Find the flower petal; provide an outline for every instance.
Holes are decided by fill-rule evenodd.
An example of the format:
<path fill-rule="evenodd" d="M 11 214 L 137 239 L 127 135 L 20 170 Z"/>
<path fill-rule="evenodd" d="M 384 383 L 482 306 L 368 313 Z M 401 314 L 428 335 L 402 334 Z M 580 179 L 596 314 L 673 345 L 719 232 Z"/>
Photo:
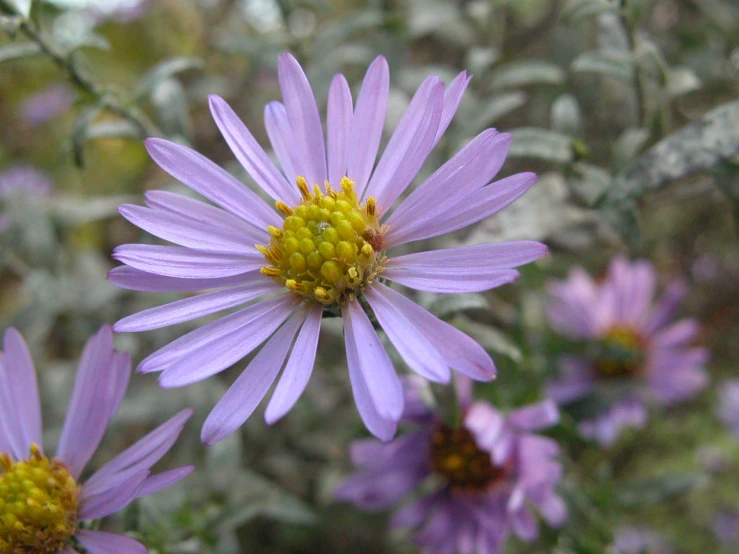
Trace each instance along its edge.
<path fill-rule="evenodd" d="M 226 277 L 197 279 L 170 277 L 150 273 L 124 265 L 110 269 L 106 280 L 119 287 L 131 290 L 151 292 L 158 292 L 193 291 L 230 286 L 236 286 L 263 279 L 261 273 L 254 271 Z"/>
<path fill-rule="evenodd" d="M 155 364 L 164 371 L 159 379 L 160 385 L 166 388 L 182 386 L 196 382 L 221 371 L 238 361 L 251 352 L 275 331 L 295 309 L 295 300 L 289 293 L 268 299 L 195 330 L 173 342 L 142 362 L 142 371 L 151 371 L 150 367 Z"/>
<path fill-rule="evenodd" d="M 277 101 L 268 103 L 265 107 L 264 117 L 266 130 L 274 152 L 278 159 L 288 183 L 292 184 L 296 182 L 297 173 L 295 168 L 300 163 L 296 158 L 294 147 L 294 140 L 288 119 L 286 110 L 283 104 Z"/>
<path fill-rule="evenodd" d="M 434 139 L 433 146 L 437 144 L 448 127 L 456 112 L 472 76 L 468 76 L 464 70 L 456 76 L 449 84 L 444 91 L 443 108 L 441 119 Z"/>
<path fill-rule="evenodd" d="M 211 252 L 176 246 L 167 246 L 140 244 L 124 244 L 115 248 L 113 255 L 115 259 L 142 271 L 170 277 L 184 278 L 205 279 L 234 276 L 253 271 L 264 265 L 264 258 L 256 249 L 248 253 L 233 253 Z"/>
<path fill-rule="evenodd" d="M 358 197 L 362 198 L 366 186 L 375 163 L 384 125 L 389 91 L 389 69 L 386 59 L 379 55 L 368 68 L 358 95 L 352 122 L 351 138 L 349 144 L 347 166 L 347 176 L 355 182 L 355 189 Z"/>
<path fill-rule="evenodd" d="M 508 422 L 521 431 L 533 431 L 549 427 L 555 425 L 559 420 L 559 412 L 556 404 L 550 399 L 509 412 Z"/>
<path fill-rule="evenodd" d="M 165 327 L 211 314 L 246 303 L 270 292 L 274 292 L 281 289 L 272 279 L 265 279 L 244 285 L 206 293 L 142 311 L 122 319 L 115 324 L 113 328 L 115 332 L 137 332 Z"/>
<path fill-rule="evenodd" d="M 63 429 L 60 438 L 56 457 L 68 467 L 73 477 L 78 478 L 86 464 L 93 455 L 103 436 L 109 422 L 122 400 L 127 388 L 131 372 L 131 362 L 128 354 L 116 352 L 113 347 L 113 336 L 111 326 L 105 325 L 92 337 L 87 341 L 81 357 L 73 391 Z"/>
<path fill-rule="evenodd" d="M 152 494 L 169 487 L 182 480 L 194 471 L 194 466 L 189 465 L 156 474 L 148 477 L 135 497 L 138 498 Z"/>
<path fill-rule="evenodd" d="M 353 103 L 349 86 L 344 76 L 339 74 L 334 77 L 329 88 L 327 111 L 327 141 L 328 181 L 337 187 L 341 180 L 346 175 L 348 154 L 348 145 L 351 138 L 353 111 Z"/>
<path fill-rule="evenodd" d="M 278 78 L 294 141 L 296 156 L 300 163 L 295 169 L 300 175 L 305 177 L 310 184 L 318 184 L 322 186 L 327 177 L 325 152 L 322 125 L 314 95 L 306 76 L 296 59 L 290 53 L 283 53 L 278 60 Z"/>
<path fill-rule="evenodd" d="M 402 309 L 386 292 L 390 288 L 371 286 L 365 289 L 364 295 L 375 314 L 380 325 L 410 368 L 425 378 L 437 383 L 448 383 L 451 376 L 450 370 L 437 350 L 424 333 L 413 325 L 405 315 Z"/>
<path fill-rule="evenodd" d="M 241 120 L 224 100 L 216 95 L 209 95 L 211 113 L 220 131 L 234 154 L 246 171 L 262 189 L 274 199 L 293 203 L 299 201 L 299 194 L 296 187 L 292 186 L 280 172 Z M 252 218 L 245 218 L 250 222 Z M 251 190 L 247 192 L 254 194 Z"/>
<path fill-rule="evenodd" d="M 203 443 L 210 446 L 221 440 L 240 427 L 253 412 L 264 397 L 274 381 L 283 365 L 296 334 L 308 315 L 308 311 L 299 311 L 274 334 L 222 397 L 208 416 L 204 424 L 201 435 Z"/>
<path fill-rule="evenodd" d="M 80 507 L 78 516 L 80 520 L 87 520 L 103 518 L 122 509 L 135 499 L 142 486 L 150 472 L 147 470 L 143 470 L 138 473 L 131 476 L 119 483 L 114 487 L 106 490 L 98 494 L 83 498 Z"/>
<path fill-rule="evenodd" d="M 126 536 L 102 531 L 80 530 L 75 535 L 81 544 L 92 554 L 147 554 L 147 550 L 142 544 L 135 540 Z"/>
<path fill-rule="evenodd" d="M 275 389 L 265 412 L 265 421 L 271 425 L 285 415 L 293 406 L 305 388 L 311 375 L 315 360 L 323 310 L 321 305 L 316 304 L 309 312 L 305 322 L 300 331 L 282 375 Z"/>
<path fill-rule="evenodd" d="M 194 150 L 163 139 L 149 138 L 144 141 L 146 149 L 157 164 L 169 174 L 206 198 L 244 220 L 265 229 L 270 224 L 279 226 L 280 216 L 272 209 L 254 192 L 228 172 Z M 275 173 L 280 174 L 272 163 Z"/>
<path fill-rule="evenodd" d="M 346 344 L 352 343 L 357 352 L 358 369 L 361 374 L 369 395 L 379 416 L 392 421 L 398 421 L 402 415 L 404 400 L 403 389 L 399 378 L 385 349 L 380 341 L 367 316 L 358 301 L 351 301 L 342 306 L 342 315 L 344 319 Z"/>

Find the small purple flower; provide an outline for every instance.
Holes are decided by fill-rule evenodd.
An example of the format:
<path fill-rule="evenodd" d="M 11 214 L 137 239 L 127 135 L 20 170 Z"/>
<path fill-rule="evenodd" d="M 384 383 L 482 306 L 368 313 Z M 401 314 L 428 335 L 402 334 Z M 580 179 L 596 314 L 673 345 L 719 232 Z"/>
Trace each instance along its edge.
<path fill-rule="evenodd" d="M 544 256 L 547 247 L 531 241 L 476 245 L 395 256 L 387 252 L 398 246 L 455 231 L 491 215 L 514 201 L 534 183 L 536 176 L 527 172 L 491 182 L 506 158 L 512 136 L 486 129 L 396 206 L 451 121 L 470 78 L 463 72 L 447 85 L 434 75 L 420 85 L 375 168 L 389 92 L 389 69 L 382 56 L 370 65 L 355 104 L 344 76 L 335 75 L 329 90 L 325 144 L 319 110 L 307 79 L 296 59 L 287 53 L 279 57 L 278 74 L 284 101 L 267 104 L 265 114 L 266 130 L 282 169 L 277 167 L 225 101 L 215 95 L 209 99 L 214 120 L 236 156 L 263 192 L 275 200 L 275 210 L 231 175 L 196 152 L 166 140 L 148 139 L 145 147 L 163 169 L 218 206 L 159 190 L 146 193 L 147 207 L 123 205 L 119 212 L 138 227 L 180 246 L 131 244 L 118 247 L 113 256 L 127 265 L 113 269 L 108 279 L 121 287 L 145 291 L 189 291 L 219 289 L 129 316 L 114 325 L 117 332 L 137 332 L 171 325 L 239 306 L 269 294 L 265 299 L 192 331 L 146 358 L 138 368 L 142 373 L 161 371 L 160 384 L 165 387 L 183 386 L 215 375 L 267 342 L 210 414 L 201 433 L 205 444 L 214 444 L 235 430 L 251 415 L 286 365 L 265 413 L 266 422 L 273 423 L 290 410 L 308 382 L 313 367 L 323 311 L 343 317 L 349 373 L 358 410 L 370 431 L 383 440 L 391 440 L 404 407 L 401 382 L 366 312 L 367 305 L 409 367 L 431 381 L 448 383 L 452 368 L 479 381 L 493 379 L 495 366 L 482 346 L 384 284 L 386 280 L 426 292 L 451 293 L 483 291 L 515 280 L 520 274 L 512 268 Z"/>
<path fill-rule="evenodd" d="M 654 302 L 656 274 L 651 264 L 643 259 L 632 263 L 619 255 L 612 262 L 605 280 L 598 284 L 581 268 L 574 269 L 567 280 L 554 283 L 550 286 L 549 320 L 556 331 L 588 346 L 585 354 L 563 358 L 560 363 L 564 375 L 549 384 L 548 394 L 562 405 L 585 398 L 594 393 L 609 392 L 624 384 L 628 390 L 626 397 L 611 405 L 607 412 L 582 427 L 585 435 L 595 438 L 603 444 L 612 444 L 621 428 L 628 425 L 641 427 L 646 421 L 646 408 L 642 402 L 652 400 L 668 405 L 690 398 L 707 384 L 707 375 L 703 367 L 708 359 L 708 349 L 688 346 L 697 333 L 697 321 L 686 318 L 670 324 L 671 317 L 684 292 L 684 287 L 677 283 L 671 285 L 658 302 Z"/>
<path fill-rule="evenodd" d="M 560 449 L 555 441 L 531 432 L 555 424 L 559 419 L 555 403 L 547 401 L 521 408 L 505 415 L 484 402 L 477 402 L 465 409 L 462 425 L 456 428 L 448 425 L 415 398 L 408 398 L 405 419 L 417 425 L 418 429 L 401 437 L 388 445 L 369 439 L 355 442 L 350 447 L 351 460 L 359 470 L 340 484 L 335 493 L 337 499 L 349 502 L 364 510 L 379 511 L 390 507 L 426 483 L 432 488 L 428 494 L 411 502 L 395 513 L 391 525 L 417 529 L 415 541 L 428 554 L 484 552 L 494 554 L 501 551 L 503 542 L 511 531 L 524 541 L 534 541 L 538 536 L 538 524 L 531 507 L 536 506 L 548 525 L 558 526 L 564 523 L 567 513 L 565 504 L 554 490 L 562 477 L 562 466 L 556 459 Z"/>
<path fill-rule="evenodd" d="M 64 84 L 59 83 L 50 86 L 38 93 L 27 98 L 23 103 L 21 109 L 21 113 L 24 120 L 32 126 L 36 127 L 42 125 L 63 114 L 71 107 L 74 98 L 74 94 L 70 87 Z"/>
<path fill-rule="evenodd" d="M 739 437 L 739 379 L 732 379 L 724 382 L 720 389 L 719 398 L 719 405 L 717 409 L 717 414 L 722 423 Z"/>
<path fill-rule="evenodd" d="M 52 181 L 45 173 L 29 165 L 22 164 L 13 166 L 1 172 L 0 173 L 0 203 L 5 200 L 17 195 L 44 196 L 49 193 L 52 188 Z M 4 231 L 10 224 L 10 217 L 6 214 L 0 213 L 0 232 Z"/>
<path fill-rule="evenodd" d="M 184 410 L 102 466 L 82 484 L 79 480 L 84 468 L 98 447 L 108 424 L 123 399 L 131 372 L 130 356 L 114 350 L 112 328 L 105 326 L 88 341 L 82 355 L 71 400 L 55 457 L 43 454 L 41 409 L 35 370 L 27 347 L 21 335 L 14 329 L 7 330 L 4 336 L 4 352 L 0 352 L 0 553 L 30 552 L 76 554 L 68 540 L 74 538 L 92 554 L 126 553 L 146 554 L 146 547 L 126 536 L 82 528 L 81 521 L 100 519 L 118 511 L 139 497 L 154 493 L 179 481 L 192 471 L 192 465 L 152 475 L 150 469 L 172 446 L 192 413 L 189 409 Z"/>

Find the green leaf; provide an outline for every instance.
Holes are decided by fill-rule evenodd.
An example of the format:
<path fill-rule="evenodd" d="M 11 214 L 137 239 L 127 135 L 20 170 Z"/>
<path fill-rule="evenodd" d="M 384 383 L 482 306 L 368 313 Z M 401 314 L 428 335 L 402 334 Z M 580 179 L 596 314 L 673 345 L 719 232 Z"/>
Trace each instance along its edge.
<path fill-rule="evenodd" d="M 703 118 L 688 125 L 657 143 L 644 154 L 629 164 L 616 178 L 606 201 L 617 204 L 625 200 L 638 197 L 648 192 L 656 190 L 673 181 L 700 171 L 709 170 L 722 161 L 728 161 L 739 153 L 739 100 L 723 105 L 707 113 Z"/>
<path fill-rule="evenodd" d="M 146 73 L 136 89 L 136 98 L 141 99 L 150 94 L 160 82 L 170 78 L 174 75 L 192 69 L 201 69 L 205 66 L 200 58 L 190 58 L 180 57 L 166 60 L 157 65 Z"/>
<path fill-rule="evenodd" d="M 613 50 L 593 50 L 581 54 L 574 59 L 571 65 L 571 69 L 576 72 L 587 73 L 595 73 L 605 75 L 630 83 L 633 79 L 634 66 L 632 58 L 630 54 Z"/>
<path fill-rule="evenodd" d="M 475 293 L 462 293 L 464 294 L 445 295 L 437 296 L 425 307 L 431 312 L 439 318 L 444 318 L 465 310 L 476 309 L 489 310 L 489 305 L 482 295 Z"/>
<path fill-rule="evenodd" d="M 30 58 L 42 55 L 42 51 L 40 47 L 37 43 L 26 42 L 24 43 L 14 43 L 0 48 L 0 63 L 13 60 Z"/>
<path fill-rule="evenodd" d="M 539 84 L 546 84 L 557 85 L 563 83 L 565 78 L 565 72 L 558 66 L 550 63 L 539 61 L 525 61 L 508 64 L 495 70 L 490 81 L 490 87 L 494 90 Z"/>
<path fill-rule="evenodd" d="M 704 474 L 690 473 L 680 473 L 676 474 L 645 478 L 634 480 L 622 486 L 616 498 L 617 502 L 625 507 L 633 507 L 654 505 L 688 493 L 697 488 L 705 486 L 708 482 L 708 478 Z"/>
<path fill-rule="evenodd" d="M 581 114 L 579 105 L 575 97 L 570 94 L 565 94 L 560 96 L 553 102 L 551 112 L 551 121 L 553 130 L 571 137 L 577 136 L 580 130 L 581 124 Z"/>
<path fill-rule="evenodd" d="M 527 157 L 536 158 L 552 162 L 565 164 L 573 161 L 572 139 L 566 135 L 559 132 L 538 128 L 519 128 L 511 131 L 514 139 L 508 154 L 513 157 Z"/>
<path fill-rule="evenodd" d="M 617 2 L 606 0 L 575 0 L 568 3 L 562 10 L 562 17 L 565 22 L 574 23 L 587 19 L 606 12 L 616 12 L 620 9 Z"/>
<path fill-rule="evenodd" d="M 463 126 L 466 132 L 473 134 L 478 132 L 488 127 L 504 116 L 520 107 L 526 102 L 527 96 L 524 92 L 517 91 L 500 93 L 487 101 L 471 114 L 472 117 L 468 118 L 467 124 Z"/>
<path fill-rule="evenodd" d="M 25 18 L 29 18 L 32 7 L 33 0 L 6 0 L 6 2 L 10 4 L 11 7 L 15 9 L 18 14 Z"/>
<path fill-rule="evenodd" d="M 668 70 L 666 89 L 668 94 L 672 98 L 692 92 L 699 89 L 702 85 L 700 78 L 689 68 L 684 67 L 673 67 Z"/>
<path fill-rule="evenodd" d="M 450 323 L 467 334 L 486 349 L 496 353 L 506 356 L 516 363 L 520 363 L 523 359 L 523 355 L 521 350 L 517 344 L 511 338 L 500 331 L 490 326 L 474 321 L 471 319 L 460 315 L 451 320 Z"/>
<path fill-rule="evenodd" d="M 142 139 L 140 128 L 131 122 L 126 120 L 119 120 L 117 121 L 107 121 L 88 126 L 86 135 L 87 139 L 110 138 L 121 138 L 125 139 L 138 140 Z"/>
<path fill-rule="evenodd" d="M 613 170 L 617 172 L 621 170 L 633 159 L 640 153 L 649 138 L 650 134 L 649 129 L 643 128 L 627 128 L 618 138 L 615 142 L 613 148 L 611 166 Z"/>
<path fill-rule="evenodd" d="M 160 81 L 156 84 L 151 94 L 151 99 L 158 116 L 158 122 L 163 130 L 171 137 L 190 137 L 191 122 L 188 111 L 188 103 L 184 89 L 178 80 L 171 77 Z"/>
<path fill-rule="evenodd" d="M 604 169 L 594 165 L 581 162 L 577 162 L 572 169 L 572 174 L 568 176 L 568 181 L 573 192 L 575 194 L 584 200 L 588 205 L 593 206 L 608 190 L 612 181 L 612 176 Z"/>

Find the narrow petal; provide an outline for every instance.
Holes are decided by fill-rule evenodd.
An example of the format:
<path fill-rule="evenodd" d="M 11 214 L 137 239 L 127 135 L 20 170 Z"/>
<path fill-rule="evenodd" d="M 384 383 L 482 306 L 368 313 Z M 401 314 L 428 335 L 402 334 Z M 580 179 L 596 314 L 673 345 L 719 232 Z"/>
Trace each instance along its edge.
<path fill-rule="evenodd" d="M 240 119 L 223 99 L 215 95 L 209 95 L 211 113 L 218 127 L 235 156 L 253 179 L 266 193 L 276 200 L 281 200 L 291 204 L 299 200 L 299 194 L 296 187 L 292 186 L 287 181 Z"/>
<path fill-rule="evenodd" d="M 536 182 L 537 176 L 532 173 L 520 173 L 493 183 L 471 194 L 453 208 L 447 211 L 431 217 L 426 214 L 417 216 L 414 221 L 404 228 L 391 228 L 384 240 L 388 248 L 409 242 L 429 238 L 454 231 L 468 226 L 492 215 L 505 207 L 514 201 L 527 191 Z"/>
<path fill-rule="evenodd" d="M 652 333 L 667 323 L 673 315 L 680 302 L 686 294 L 687 288 L 684 283 L 677 281 L 669 285 L 655 306 L 645 326 L 645 332 Z"/>
<path fill-rule="evenodd" d="M 358 301 L 351 301 L 341 308 L 345 326 L 346 343 L 353 343 L 359 364 L 358 369 L 362 376 L 368 392 L 378 414 L 384 419 L 398 421 L 402 415 L 403 407 L 403 389 L 399 378 L 385 349 L 381 343 L 367 316 Z"/>
<path fill-rule="evenodd" d="M 438 351 L 446 365 L 476 380 L 483 381 L 488 381 L 494 378 L 496 371 L 492 360 L 481 346 L 468 336 L 449 324 L 439 319 L 401 294 L 376 281 L 371 288 L 376 289 L 404 315 L 408 322 L 421 332 Z"/>
<path fill-rule="evenodd" d="M 257 271 L 243 273 L 226 277 L 197 279 L 170 277 L 150 273 L 124 265 L 114 268 L 108 273 L 107 280 L 118 287 L 131 290 L 151 292 L 173 292 L 178 291 L 183 292 L 241 285 L 265 278 Z"/>
<path fill-rule="evenodd" d="M 61 434 L 56 457 L 68 467 L 73 477 L 77 478 L 99 445 L 110 420 L 120 404 L 127 388 L 131 372 L 131 363 L 129 355 L 114 351 L 112 329 L 106 324 L 92 337 L 87 341 L 81 357 L 73 391 L 63 429 Z"/>
<path fill-rule="evenodd" d="M 329 88 L 327 111 L 327 144 L 328 178 L 329 182 L 337 186 L 345 175 L 347 170 L 348 146 L 351 136 L 353 112 L 353 103 L 349 86 L 344 76 L 339 74 L 334 77 Z"/>
<path fill-rule="evenodd" d="M 264 278 L 263 280 L 240 286 L 194 296 L 142 311 L 122 319 L 115 324 L 113 328 L 115 332 L 137 332 L 165 327 L 211 314 L 246 303 L 270 292 L 274 292 L 281 289 L 272 279 Z"/>
<path fill-rule="evenodd" d="M 135 497 L 138 498 L 152 494 L 169 487 L 182 480 L 194 471 L 194 466 L 190 465 L 167 471 L 148 477 Z"/>
<path fill-rule="evenodd" d="M 296 59 L 290 53 L 283 53 L 278 60 L 278 77 L 295 145 L 296 158 L 300 160 L 300 165 L 295 168 L 298 173 L 305 177 L 309 183 L 322 185 L 327 178 L 326 163 L 322 125 L 314 95 L 306 76 Z"/>
<path fill-rule="evenodd" d="M 161 386 L 167 388 L 183 386 L 196 382 L 221 371 L 246 356 L 274 332 L 290 315 L 295 309 L 295 299 L 288 294 L 268 299 L 234 314 L 237 327 L 227 334 L 215 333 L 224 326 L 215 326 L 208 329 L 204 326 L 181 338 L 191 335 L 191 339 L 184 347 L 171 349 L 175 341 L 160 351 L 159 360 L 164 360 L 168 362 L 159 380 Z M 225 328 L 232 327 L 233 322 L 227 321 Z M 201 329 L 204 333 L 196 335 Z"/>
<path fill-rule="evenodd" d="M 298 336 L 282 375 L 274 391 L 265 413 L 265 421 L 271 425 L 285 415 L 293 406 L 305 388 L 311 375 L 315 360 L 323 310 L 322 306 L 317 304 L 311 308 Z"/>
<path fill-rule="evenodd" d="M 264 115 L 266 131 L 275 154 L 279 161 L 287 181 L 291 184 L 296 183 L 297 172 L 295 168 L 298 166 L 299 162 L 296 158 L 296 154 L 294 148 L 294 140 L 288 119 L 286 110 L 283 104 L 279 102 L 270 102 L 265 107 Z"/>
<path fill-rule="evenodd" d="M 0 396 L 3 406 L 0 410 L 0 419 L 5 430 L 6 442 L 10 444 L 14 455 L 21 460 L 29 456 L 31 443 L 42 448 L 41 410 L 37 379 L 31 355 L 23 338 L 17 330 L 10 328 L 4 334 L 4 353 L 0 361 Z"/>
<path fill-rule="evenodd" d="M 380 214 L 385 212 L 405 190 L 417 174 L 431 150 L 441 115 L 444 85 L 435 77 L 429 77 L 417 91 L 389 141 L 367 188 L 365 196 L 374 196 L 377 202 L 378 210 Z"/>
<path fill-rule="evenodd" d="M 433 146 L 435 146 L 441 138 L 451 122 L 457 110 L 468 85 L 472 77 L 467 75 L 465 70 L 455 77 L 452 81 L 446 88 L 444 92 L 444 99 L 443 110 L 441 118 L 434 141 Z"/>
<path fill-rule="evenodd" d="M 653 338 L 654 344 L 662 348 L 677 347 L 682 346 L 694 339 L 698 332 L 698 324 L 695 320 L 689 319 L 683 319 L 659 331 Z"/>
<path fill-rule="evenodd" d="M 262 228 L 272 225 L 279 225 L 280 218 L 276 211 L 270 208 L 261 198 L 228 172 L 194 150 L 163 139 L 149 138 L 144 141 L 145 147 L 156 163 L 169 174 L 206 198 L 237 216 Z M 279 175 L 277 169 L 272 165 L 275 172 Z"/>
<path fill-rule="evenodd" d="M 505 417 L 497 410 L 485 402 L 474 402 L 467 411 L 464 418 L 464 425 L 473 435 L 477 444 L 486 451 L 492 452 L 503 434 L 505 427 Z"/>
<path fill-rule="evenodd" d="M 103 518 L 122 509 L 135 499 L 142 486 L 149 474 L 148 470 L 143 470 L 115 486 L 96 495 L 87 497 L 81 502 L 79 513 L 79 520 L 87 520 Z"/>
<path fill-rule="evenodd" d="M 155 236 L 173 243 L 186 247 L 215 252 L 230 253 L 250 253 L 254 251 L 254 244 L 258 234 L 251 237 L 243 233 L 238 234 L 234 231 L 192 220 L 172 213 L 134 205 L 123 205 L 118 208 L 118 212 L 130 222 L 145 231 Z"/>
<path fill-rule="evenodd" d="M 135 540 L 126 536 L 102 531 L 80 530 L 75 535 L 81 544 L 92 554 L 147 554 L 147 550 L 142 544 Z"/>
<path fill-rule="evenodd" d="M 221 440 L 240 427 L 253 412 L 264 397 L 274 381 L 284 363 L 295 336 L 307 316 L 307 312 L 301 311 L 296 314 L 275 333 L 221 398 L 207 418 L 202 429 L 201 438 L 204 444 L 211 445 Z"/>
<path fill-rule="evenodd" d="M 434 382 L 445 383 L 449 382 L 451 375 L 449 367 L 444 362 L 443 358 L 425 334 L 411 323 L 405 315 L 400 306 L 393 302 L 393 298 L 387 295 L 388 287 L 380 287 L 370 286 L 365 289 L 364 295 L 375 314 L 380 325 L 410 368 L 425 378 Z"/>
<path fill-rule="evenodd" d="M 512 411 L 508 417 L 508 422 L 519 430 L 526 431 L 534 431 L 555 425 L 559 420 L 559 412 L 555 403 L 549 399 L 545 401 Z"/>
<path fill-rule="evenodd" d="M 211 252 L 175 246 L 167 246 L 140 244 L 125 244 L 115 248 L 113 255 L 115 259 L 142 271 L 170 277 L 201 279 L 228 277 L 238 275 L 259 269 L 264 263 L 264 257 L 255 249 L 250 253 L 227 253 Z"/>
<path fill-rule="evenodd" d="M 355 182 L 355 187 L 358 197 L 362 197 L 375 163 L 384 125 L 389 91 L 389 69 L 385 57 L 378 56 L 368 68 L 358 95 L 352 122 L 351 138 L 349 144 L 347 167 L 347 176 Z"/>

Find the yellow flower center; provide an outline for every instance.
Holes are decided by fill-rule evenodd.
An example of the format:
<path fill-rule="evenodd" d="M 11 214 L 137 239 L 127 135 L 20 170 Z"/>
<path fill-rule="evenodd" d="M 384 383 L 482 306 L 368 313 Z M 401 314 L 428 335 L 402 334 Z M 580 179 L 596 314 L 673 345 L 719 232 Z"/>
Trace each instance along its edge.
<path fill-rule="evenodd" d="M 595 369 L 598 376 L 605 379 L 629 377 L 637 373 L 642 369 L 645 355 L 645 344 L 643 338 L 632 328 L 625 326 L 614 326 L 603 335 L 601 348 L 595 363 Z"/>
<path fill-rule="evenodd" d="M 65 466 L 59 461 L 42 455 L 37 445 L 31 445 L 31 458 L 24 461 L 13 462 L 8 455 L 0 453 L 0 552 L 11 554 L 51 554 L 59 552 L 63 549 L 66 541 L 76 532 L 80 488 Z"/>
<path fill-rule="evenodd" d="M 472 434 L 464 427 L 455 428 L 442 424 L 437 427 L 432 437 L 431 446 L 431 466 L 434 472 L 443 477 L 452 489 L 471 493 L 482 492 L 495 483 L 505 478 L 508 472 L 507 467 L 493 465 L 490 453 L 479 448 Z"/>
<path fill-rule="evenodd" d="M 382 270 L 384 259 L 382 252 L 382 234 L 375 210 L 375 200 L 372 196 L 361 206 L 354 189 L 354 182 L 345 177 L 341 180 L 341 191 L 333 190 L 327 181 L 325 194 L 315 184 L 311 193 L 305 178 L 297 177 L 297 185 L 302 197 L 301 203 L 293 208 L 282 202 L 276 202 L 277 209 L 285 215 L 282 230 L 272 226 L 268 228 L 271 238 L 269 245 L 256 245 L 269 264 L 261 268 L 261 274 L 274 278 L 277 282 L 296 293 L 325 305 L 340 304 L 351 299 Z"/>

